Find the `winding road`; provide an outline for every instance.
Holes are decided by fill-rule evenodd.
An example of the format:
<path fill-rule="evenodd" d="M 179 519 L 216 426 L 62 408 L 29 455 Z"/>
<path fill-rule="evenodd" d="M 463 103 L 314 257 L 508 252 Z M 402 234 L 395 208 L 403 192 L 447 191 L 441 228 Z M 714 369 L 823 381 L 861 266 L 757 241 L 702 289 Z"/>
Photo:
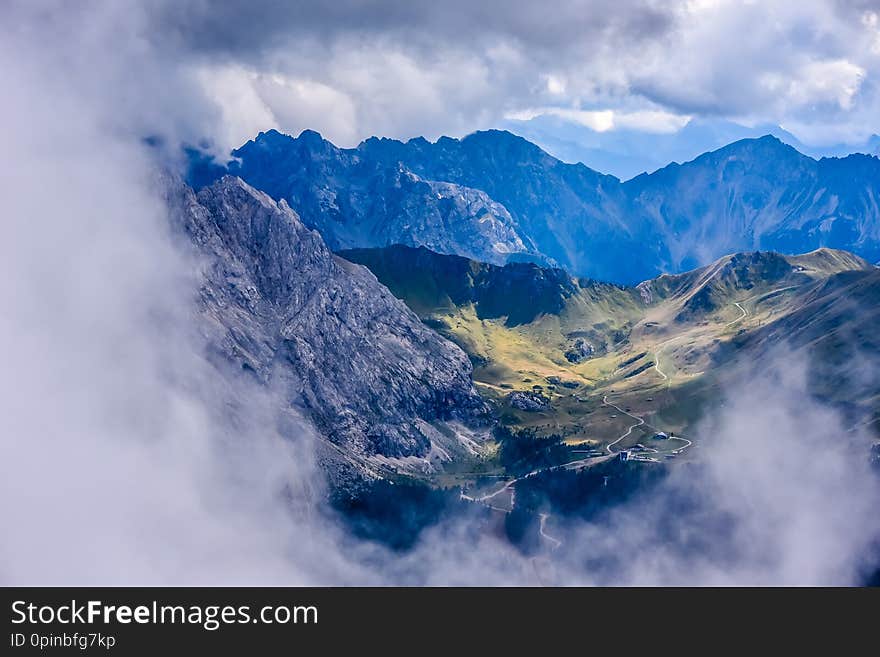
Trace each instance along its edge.
<path fill-rule="evenodd" d="M 776 289 L 750 297 L 739 302 L 732 303 L 742 312 L 741 316 L 730 322 L 725 325 L 725 329 L 741 321 L 750 314 L 741 304 L 752 300 L 770 296 L 774 294 L 799 287 L 798 285 L 794 285 Z"/>
<path fill-rule="evenodd" d="M 605 447 L 610 455 L 615 453 L 612 447 L 622 440 L 628 437 L 632 433 L 633 429 L 646 424 L 645 419 L 634 415 L 622 409 L 618 406 L 607 401 L 607 394 L 603 396 L 603 404 L 614 408 L 623 414 L 624 414 L 638 421 L 636 423 L 628 427 L 627 431 Z"/>
<path fill-rule="evenodd" d="M 477 502 L 484 502 L 493 498 L 514 486 L 519 481 L 523 480 L 550 468 L 545 468 L 536 470 L 509 481 L 496 491 L 484 495 L 477 498 L 465 498 Z"/>
<path fill-rule="evenodd" d="M 610 443 L 605 447 L 610 454 L 616 454 L 612 447 L 630 435 L 635 428 L 644 425 L 656 430 L 656 428 L 646 423 L 644 418 L 632 414 L 624 410 L 607 400 L 607 394 L 603 398 L 603 404 L 613 408 L 625 415 L 637 420 L 635 424 L 629 426 L 626 432 Z M 669 436 L 668 440 L 677 440 L 686 444 L 674 450 L 670 450 L 669 453 L 678 454 L 692 445 L 692 441 L 686 438 L 679 436 Z M 652 453 L 659 453 L 659 450 L 649 448 Z M 649 459 L 654 462 L 660 462 L 655 459 Z"/>
<path fill-rule="evenodd" d="M 668 376 L 660 369 L 659 364 L 659 352 L 655 350 L 654 354 L 655 358 L 654 369 L 664 380 L 668 380 Z"/>
<path fill-rule="evenodd" d="M 553 549 L 556 549 L 562 545 L 562 542 L 558 539 L 546 533 L 545 528 L 546 521 L 550 515 L 546 513 L 542 513 L 539 515 L 540 519 L 539 532 L 542 537 L 548 541 L 553 545 Z"/>
<path fill-rule="evenodd" d="M 748 315 L 748 311 L 743 308 L 740 302 L 734 302 L 734 305 L 742 312 L 741 316 L 730 322 L 725 325 L 725 328 L 729 327 L 739 322 L 743 319 Z"/>
<path fill-rule="evenodd" d="M 654 357 L 654 369 L 665 381 L 669 381 L 669 377 L 660 367 L 660 354 L 661 350 L 671 343 L 681 339 L 687 336 L 676 336 L 666 340 L 655 347 L 653 351 Z"/>
<path fill-rule="evenodd" d="M 599 456 L 595 457 L 590 457 L 557 465 L 537 469 L 525 474 L 510 480 L 497 490 L 478 497 L 474 497 L 461 493 L 460 498 L 464 500 L 475 502 L 485 503 L 495 497 L 508 490 L 511 490 L 511 507 L 513 507 L 515 502 L 515 484 L 543 472 L 551 471 L 559 469 L 576 469 L 601 462 L 608 459 L 608 456 Z M 487 504 L 491 508 L 502 510 L 497 507 Z"/>
<path fill-rule="evenodd" d="M 672 451 L 671 453 L 676 454 L 681 453 L 685 449 L 689 448 L 693 443 L 689 439 L 679 436 L 669 436 L 668 440 L 677 440 L 681 441 L 685 443 L 682 447 Z"/>

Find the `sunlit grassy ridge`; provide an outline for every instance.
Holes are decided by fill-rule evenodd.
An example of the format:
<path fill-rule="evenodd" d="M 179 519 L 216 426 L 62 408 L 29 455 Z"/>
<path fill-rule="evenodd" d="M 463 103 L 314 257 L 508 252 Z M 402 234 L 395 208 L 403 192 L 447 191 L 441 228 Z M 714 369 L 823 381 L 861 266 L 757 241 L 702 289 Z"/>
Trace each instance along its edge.
<path fill-rule="evenodd" d="M 481 393 L 496 404 L 502 422 L 513 427 L 532 428 L 540 434 L 559 434 L 572 443 L 608 444 L 634 423 L 632 419 L 602 402 L 607 394 L 615 404 L 647 420 L 619 445 L 623 447 L 649 439 L 656 430 L 688 432 L 707 405 L 717 401 L 726 369 L 740 354 L 752 354 L 788 336 L 819 355 L 817 388 L 833 386 L 832 365 L 853 353 L 844 354 L 834 336 L 846 336 L 845 344 L 857 343 L 880 354 L 880 344 L 869 327 L 876 326 L 880 297 L 880 271 L 850 253 L 825 249 L 797 256 L 758 252 L 729 255 L 703 268 L 679 275 L 665 275 L 631 288 L 567 276 L 564 272 L 521 262 L 501 267 L 399 246 L 344 252 L 340 255 L 366 266 L 429 325 L 462 347 L 474 363 L 474 380 Z M 523 409 L 511 403 L 511 392 L 530 392 L 549 402 L 545 408 Z M 843 298 L 855 299 L 848 307 Z"/>

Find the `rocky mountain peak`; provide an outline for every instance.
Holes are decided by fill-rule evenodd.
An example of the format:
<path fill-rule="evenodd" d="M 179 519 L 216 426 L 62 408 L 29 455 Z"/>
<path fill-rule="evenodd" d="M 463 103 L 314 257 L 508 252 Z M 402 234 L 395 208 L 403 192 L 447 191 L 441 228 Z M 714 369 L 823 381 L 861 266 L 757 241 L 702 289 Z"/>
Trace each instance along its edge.
<path fill-rule="evenodd" d="M 261 379 L 282 387 L 286 398 L 305 409 L 323 435 L 355 456 L 425 456 L 430 450 L 435 423 L 451 420 L 480 423 L 486 408 L 472 386 L 470 361 L 461 350 L 429 329 L 365 269 L 337 258 L 327 248 L 319 234 L 305 227 L 285 201 L 277 202 L 234 176 L 226 176 L 196 193 L 183 186 L 173 193 L 174 216 L 207 263 L 202 283 L 200 309 L 213 351 Z"/>

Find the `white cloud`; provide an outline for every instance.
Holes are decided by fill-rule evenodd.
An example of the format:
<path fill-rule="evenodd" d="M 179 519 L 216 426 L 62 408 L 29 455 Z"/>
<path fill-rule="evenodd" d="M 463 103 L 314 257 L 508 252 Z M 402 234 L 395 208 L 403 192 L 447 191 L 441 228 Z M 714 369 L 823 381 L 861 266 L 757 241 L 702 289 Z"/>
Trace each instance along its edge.
<path fill-rule="evenodd" d="M 854 98 L 858 92 L 867 72 L 864 69 L 844 59 L 809 62 L 800 67 L 792 74 L 787 75 L 771 72 L 763 75 L 760 81 L 775 98 L 777 103 L 788 104 L 794 108 L 819 104 L 834 104 L 844 111 L 853 108 Z"/>
<path fill-rule="evenodd" d="M 355 104 L 350 97 L 328 85 L 308 79 L 292 77 L 279 73 L 264 73 L 238 65 L 208 66 L 199 69 L 198 76 L 206 96 L 216 103 L 221 115 L 219 130 L 213 140 L 217 150 L 228 152 L 255 136 L 258 132 L 273 128 L 295 135 L 306 129 L 317 130 L 336 143 L 349 145 L 359 140 L 354 128 L 358 124 Z"/>
<path fill-rule="evenodd" d="M 542 113 L 558 116 L 590 128 L 598 132 L 605 132 L 611 130 L 615 127 L 615 114 L 613 110 L 601 110 L 595 111 L 562 109 L 552 108 Z"/>
<path fill-rule="evenodd" d="M 239 146 L 261 131 L 281 127 L 272 109 L 255 87 L 255 79 L 257 75 L 240 66 L 226 66 L 224 67 L 204 67 L 198 71 L 197 78 L 201 84 L 204 92 L 219 108 L 221 118 L 217 133 L 212 137 L 218 153 L 226 153 Z"/>
<path fill-rule="evenodd" d="M 280 74 L 258 74 L 253 76 L 252 82 L 257 93 L 272 111 L 283 131 L 296 135 L 304 129 L 317 129 L 337 143 L 349 144 L 358 138 L 353 127 L 357 125 L 357 114 L 355 104 L 349 96 L 325 84 L 306 79 L 289 78 Z"/>
<path fill-rule="evenodd" d="M 295 37 L 266 40 L 259 58 L 249 58 L 248 69 L 265 81 L 288 80 L 277 87 L 266 81 L 259 95 L 280 122 L 300 130 L 306 122 L 349 146 L 372 133 L 396 137 L 458 135 L 493 124 L 504 116 L 551 113 L 600 131 L 628 128 L 654 133 L 678 130 L 690 116 L 717 116 L 749 122 L 798 126 L 802 140 L 813 142 L 833 124 L 836 133 L 858 140 L 880 129 L 876 118 L 880 36 L 875 12 L 850 11 L 829 0 L 746 2 L 700 0 L 647 9 L 640 3 L 599 3 L 586 10 L 577 3 L 562 3 L 551 18 L 514 5 L 497 17 L 474 23 L 469 6 L 423 16 L 421 22 L 408 23 L 398 14 L 372 15 L 361 31 L 322 15 L 302 17 L 321 22 L 312 29 L 323 36 L 320 42 L 300 30 Z M 532 23 L 531 31 L 518 21 L 527 15 Z M 475 23 L 480 25 L 479 39 L 471 36 Z M 311 86 L 298 92 L 293 86 L 306 82 Z M 247 105 L 240 111 L 254 115 Z"/>
<path fill-rule="evenodd" d="M 687 124 L 691 117 L 687 115 L 680 115 L 669 112 L 654 110 L 645 110 L 630 112 L 619 112 L 615 114 L 615 125 L 623 128 L 652 133 L 670 133 L 678 131 Z"/>
<path fill-rule="evenodd" d="M 566 83 L 563 78 L 553 75 L 548 75 L 546 79 L 547 91 L 553 95 L 564 95 L 566 91 Z"/>
<path fill-rule="evenodd" d="M 509 112 L 503 118 L 524 121 L 530 120 L 542 115 L 555 116 L 586 127 L 597 132 L 605 132 L 622 129 L 660 134 L 676 132 L 686 125 L 690 117 L 660 110 L 650 109 L 631 111 L 609 109 L 593 110 L 582 110 L 554 107 L 543 107 Z"/>
<path fill-rule="evenodd" d="M 709 0 L 657 3 L 644 0 L 562 0 L 550 12 L 525 2 L 476 3 L 454 0 L 442 8 L 419 4 L 404 12 L 391 3 L 384 7 L 340 0 L 330 12 L 323 2 L 303 2 L 294 7 L 256 0 L 246 6 L 160 1 L 130 12 L 129 42 L 149 53 L 138 78 L 120 83 L 120 89 L 136 83 L 155 86 L 164 71 L 175 69 L 174 79 L 185 80 L 188 68 L 209 89 L 206 97 L 186 99 L 192 106 L 184 109 L 175 100 L 186 96 L 180 89 L 155 90 L 152 104 L 181 122 L 174 128 L 195 138 L 210 137 L 217 143 L 237 142 L 273 125 L 293 133 L 309 126 L 348 146 L 372 134 L 399 137 L 457 135 L 496 124 L 503 116 L 530 108 L 554 107 L 583 112 L 576 120 L 603 130 L 629 125 L 655 131 L 671 131 L 683 116 L 720 116 L 737 120 L 798 126 L 807 142 L 833 124 L 837 133 L 858 137 L 879 131 L 880 34 L 875 10 L 830 0 L 747 2 Z M 61 25 L 72 8 L 59 5 L 57 39 L 64 39 Z M 132 107 L 125 115 L 155 125 L 154 117 L 137 117 L 144 108 Z M 182 115 L 200 116 L 188 124 Z M 609 128 L 608 110 L 616 114 Z"/>
<path fill-rule="evenodd" d="M 880 55 L 880 15 L 875 11 L 866 11 L 862 19 L 863 24 L 871 36 L 871 52 L 876 55 Z"/>

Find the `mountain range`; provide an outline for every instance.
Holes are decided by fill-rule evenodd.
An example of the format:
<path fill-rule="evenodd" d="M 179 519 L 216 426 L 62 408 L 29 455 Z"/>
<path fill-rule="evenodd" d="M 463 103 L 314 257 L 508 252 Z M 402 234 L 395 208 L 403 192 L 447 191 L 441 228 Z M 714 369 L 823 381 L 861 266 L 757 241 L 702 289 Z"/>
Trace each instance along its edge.
<path fill-rule="evenodd" d="M 772 135 L 801 152 L 816 159 L 824 157 L 844 157 L 853 153 L 880 155 L 880 135 L 875 134 L 863 141 L 815 146 L 807 145 L 781 126 L 766 123 L 748 126 L 728 120 L 693 117 L 680 129 L 657 131 L 618 126 L 612 130 L 600 131 L 557 112 L 549 111 L 527 118 L 512 118 L 502 121 L 498 126 L 531 141 L 565 162 L 581 162 L 592 168 L 609 173 L 625 181 L 646 172 L 652 172 L 673 162 L 680 163 L 689 161 L 708 151 L 716 150 L 735 141 Z"/>
<path fill-rule="evenodd" d="M 676 273 L 702 266 L 726 254 L 746 250 L 772 250 L 799 254 L 823 247 L 846 249 L 874 262 L 880 259 L 880 158 L 864 155 L 814 160 L 771 136 L 741 140 L 682 164 L 673 164 L 625 182 L 578 164 L 566 164 L 522 138 L 503 131 L 479 131 L 460 140 L 444 137 L 433 143 L 419 137 L 406 142 L 372 137 L 353 149 L 340 149 L 310 130 L 295 138 L 268 130 L 235 151 L 229 165 L 219 166 L 197 160 L 189 175 L 196 187 L 228 172 L 295 208 L 307 226 L 318 230 L 332 250 L 400 245 L 424 246 L 436 252 L 460 255 L 495 265 L 524 260 L 560 267 L 573 274 L 623 284 L 634 284 L 662 273 Z"/>

